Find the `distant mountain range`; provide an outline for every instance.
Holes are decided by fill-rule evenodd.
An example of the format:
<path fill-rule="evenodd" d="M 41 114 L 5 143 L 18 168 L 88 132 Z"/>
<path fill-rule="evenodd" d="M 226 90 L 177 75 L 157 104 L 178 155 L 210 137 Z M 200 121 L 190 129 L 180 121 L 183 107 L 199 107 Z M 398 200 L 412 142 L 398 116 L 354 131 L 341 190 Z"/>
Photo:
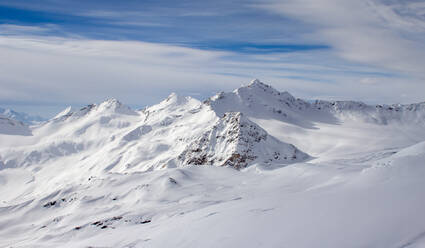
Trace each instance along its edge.
<path fill-rule="evenodd" d="M 17 112 L 13 110 L 9 109 L 1 108 L 0 106 L 0 114 L 9 118 L 19 121 L 28 125 L 30 125 L 37 124 L 41 122 L 46 121 L 46 119 L 42 117 L 38 116 L 36 116 L 21 112 Z"/>

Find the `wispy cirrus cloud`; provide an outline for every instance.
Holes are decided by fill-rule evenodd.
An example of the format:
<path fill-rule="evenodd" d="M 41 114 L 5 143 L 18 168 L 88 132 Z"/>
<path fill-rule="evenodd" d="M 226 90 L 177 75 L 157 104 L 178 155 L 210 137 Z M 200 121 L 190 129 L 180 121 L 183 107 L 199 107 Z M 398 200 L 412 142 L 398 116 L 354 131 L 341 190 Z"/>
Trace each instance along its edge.
<path fill-rule="evenodd" d="M 355 99 L 371 102 L 408 102 L 423 101 L 424 83 L 424 4 L 419 1 L 375 0 L 327 0 L 317 1 L 311 0 L 227 1 L 221 0 L 212 2 L 187 0 L 181 1 L 136 1 L 118 5 L 116 1 L 82 1 L 26 0 L 0 1 L 0 53 L 10 59 L 0 61 L 0 105 L 7 103 L 55 104 L 60 105 L 72 103 L 78 104 L 99 101 L 112 95 L 134 106 L 155 103 L 172 91 L 204 98 L 220 90 L 230 90 L 256 77 L 270 83 L 280 90 L 287 90 L 299 97 L 312 98 Z"/>
<path fill-rule="evenodd" d="M 6 24 L 0 24 L 0 34 L 5 35 L 12 35 L 24 33 L 36 33 L 38 34 L 49 30 L 51 29 L 47 27 L 37 26 L 26 26 L 22 25 Z"/>
<path fill-rule="evenodd" d="M 425 73 L 423 65 L 425 61 L 425 30 L 424 3 L 416 1 L 388 1 L 366 0 L 353 1 L 347 0 L 326 0 L 320 1 L 308 0 L 296 1 L 292 0 L 282 1 L 276 0 L 254 6 L 268 11 L 297 19 L 316 28 L 312 34 L 306 35 L 306 39 L 315 40 L 331 46 L 336 54 L 347 60 L 392 69 L 411 77 L 415 77 L 419 79 L 425 79 Z"/>
<path fill-rule="evenodd" d="M 327 55 L 325 50 L 262 54 L 199 49 L 173 45 L 134 41 L 114 41 L 31 35 L 16 35 L 0 36 L 0 53 L 10 59 L 0 61 L 0 103 L 12 102 L 16 103 L 31 102 L 35 104 L 47 104 L 66 105 L 71 103 L 80 104 L 101 101 L 108 97 L 116 97 L 129 104 L 141 106 L 157 102 L 174 90 L 184 95 L 196 92 L 195 97 L 205 98 L 220 90 L 231 90 L 249 82 L 252 78 L 260 78 L 281 90 L 287 90 L 300 97 L 312 98 L 331 94 L 347 100 L 354 95 L 358 99 L 373 101 L 387 101 L 391 99 L 401 99 L 398 91 L 394 92 L 390 89 L 384 90 L 378 98 L 372 89 L 380 88 L 379 80 L 386 80 L 387 85 L 396 85 L 399 79 L 389 72 L 384 73 L 362 65 L 346 64 Z M 357 85 L 363 77 L 375 77 L 378 83 Z M 412 91 L 408 86 L 403 90 Z"/>

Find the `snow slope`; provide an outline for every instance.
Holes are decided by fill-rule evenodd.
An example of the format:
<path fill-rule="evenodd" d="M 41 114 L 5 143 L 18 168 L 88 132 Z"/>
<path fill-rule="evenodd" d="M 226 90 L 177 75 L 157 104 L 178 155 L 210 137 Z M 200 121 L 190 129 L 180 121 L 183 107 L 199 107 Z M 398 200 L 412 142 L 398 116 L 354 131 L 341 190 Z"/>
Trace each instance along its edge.
<path fill-rule="evenodd" d="M 261 126 L 271 135 L 284 142 L 292 144 L 301 150 L 315 157 L 323 158 L 332 157 L 345 157 L 357 152 L 367 152 L 404 147 L 424 140 L 425 134 L 425 102 L 416 104 L 387 106 L 383 105 L 370 106 L 363 103 L 351 101 L 341 101 L 337 102 L 317 101 L 311 103 L 294 97 L 287 92 L 281 92 L 255 79 L 248 85 L 232 92 L 216 94 L 205 102 L 218 113 L 222 114 L 226 111 L 233 111 L 242 112 L 250 119 Z"/>
<path fill-rule="evenodd" d="M 235 167 L 245 167 L 256 159 L 261 157 L 262 161 L 273 162 L 284 164 L 305 160 L 309 157 L 293 146 L 282 143 L 270 136 L 257 125 L 238 115 L 233 122 L 221 119 L 207 106 L 195 99 L 183 97 L 172 94 L 166 99 L 160 103 L 139 112 L 130 109 L 115 99 L 111 99 L 98 105 L 92 104 L 72 113 L 68 108 L 51 120 L 38 127 L 33 127 L 34 138 L 28 139 L 28 144 L 24 146 L 8 147 L 2 156 L 5 167 L 13 168 L 40 165 L 74 156 L 82 170 L 119 172 L 140 171 L 163 168 L 183 167 L 188 163 L 187 159 L 183 159 L 181 154 L 185 154 L 195 142 L 204 137 L 208 129 L 222 129 L 222 137 L 228 138 L 227 132 L 234 132 L 233 140 L 226 139 L 220 144 L 214 141 L 203 147 L 202 152 L 209 150 L 220 149 L 220 160 L 229 160 L 231 156 L 249 156 L 246 162 L 236 164 L 226 163 Z M 254 131 L 257 135 L 259 145 L 252 147 L 251 135 Z M 214 156 L 210 151 L 209 156 Z M 226 165 L 219 163 L 215 165 Z M 245 124 L 243 128 L 239 127 Z"/>
<path fill-rule="evenodd" d="M 217 124 L 207 131 L 197 140 L 189 145 L 189 146 L 179 157 L 183 162 L 183 164 L 194 165 L 217 165 L 222 166 L 227 165 L 238 169 L 246 167 L 249 163 L 254 161 L 266 165 L 272 163 L 281 163 L 285 164 L 302 161 L 308 159 L 308 155 L 300 151 L 292 145 L 284 143 L 271 136 L 263 129 L 256 124 L 247 119 L 241 112 L 227 112 L 220 119 Z"/>
<path fill-rule="evenodd" d="M 23 123 L 19 121 L 12 119 L 0 114 L 0 134 L 11 135 L 31 135 L 31 132 L 29 128 Z"/>
<path fill-rule="evenodd" d="M 132 110 L 115 99 L 87 106 L 77 111 L 68 108 L 44 124 L 30 127 L 31 136 L 0 134 L 0 247 L 318 247 L 423 247 L 425 243 L 425 180 L 425 132 L 424 103 L 407 105 L 371 106 L 356 102 L 307 102 L 255 80 L 248 85 L 227 93 L 221 93 L 203 102 L 173 94 L 158 104 L 139 111 Z"/>

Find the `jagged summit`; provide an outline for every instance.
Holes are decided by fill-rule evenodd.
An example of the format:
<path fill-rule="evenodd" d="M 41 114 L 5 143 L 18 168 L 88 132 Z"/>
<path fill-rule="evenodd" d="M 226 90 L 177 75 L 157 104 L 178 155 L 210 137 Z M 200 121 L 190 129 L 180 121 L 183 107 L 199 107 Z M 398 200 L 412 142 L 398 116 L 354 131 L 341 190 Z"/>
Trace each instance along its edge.
<path fill-rule="evenodd" d="M 188 96 L 187 97 L 185 96 L 178 95 L 177 93 L 173 92 L 164 100 L 161 103 L 166 106 L 176 106 L 183 105 L 192 100 L 192 98 Z"/>
<path fill-rule="evenodd" d="M 252 87 L 267 88 L 271 88 L 271 86 L 266 84 L 262 82 L 258 79 L 255 79 L 251 81 L 247 86 L 248 87 Z"/>
<path fill-rule="evenodd" d="M 258 79 L 255 79 L 251 80 L 252 81 L 248 84 L 250 85 L 261 84 L 265 84 L 263 83 Z"/>
<path fill-rule="evenodd" d="M 73 111 L 71 106 L 68 106 L 68 107 L 64 109 L 64 110 L 59 113 L 54 117 L 51 119 L 58 119 L 68 115 L 72 114 Z"/>
<path fill-rule="evenodd" d="M 283 96 L 293 98 L 293 96 L 286 91 L 284 92 L 280 92 L 270 85 L 263 82 L 258 79 L 253 79 L 248 85 L 240 87 L 234 90 L 235 93 L 243 94 L 248 92 L 251 94 L 256 94 L 267 95 L 269 94 L 275 96 Z"/>
<path fill-rule="evenodd" d="M 299 123 L 304 122 L 298 111 L 308 108 L 309 103 L 299 99 L 297 99 L 287 92 L 280 92 L 271 86 L 263 83 L 258 80 L 254 80 L 249 85 L 238 88 L 232 92 L 226 93 L 222 92 L 212 97 L 204 103 L 208 105 L 220 116 L 227 112 L 241 112 L 251 117 L 267 119 L 271 118 L 293 123 Z"/>
<path fill-rule="evenodd" d="M 185 96 L 177 95 L 179 94 L 172 92 L 169 96 L 159 103 L 150 107 L 146 108 L 146 111 L 151 112 L 156 112 L 164 110 L 169 111 L 174 111 L 180 109 L 186 109 L 195 108 L 202 104 L 201 103 L 200 101 L 189 96 Z"/>
<path fill-rule="evenodd" d="M 109 98 L 98 105 L 102 106 L 103 104 L 103 106 L 112 107 L 117 107 L 123 105 L 118 99 L 114 98 Z"/>
<path fill-rule="evenodd" d="M 258 79 L 254 79 L 256 80 L 252 80 L 246 87 L 241 87 L 235 90 L 237 91 L 241 91 L 246 90 L 246 88 L 250 89 L 259 90 L 261 91 L 256 93 L 260 93 L 262 91 L 269 94 L 276 96 L 279 96 L 285 98 L 294 98 L 288 91 L 281 92 L 277 90 L 271 85 L 267 84 L 263 82 Z"/>
<path fill-rule="evenodd" d="M 212 107 L 216 111 L 221 114 L 227 111 L 233 111 L 246 113 L 256 111 L 254 107 L 278 106 L 285 102 L 288 106 L 294 104 L 297 100 L 292 95 L 286 91 L 281 93 L 270 85 L 264 83 L 257 79 L 255 79 L 249 84 L 238 88 L 231 92 L 221 92 L 211 97 L 204 102 Z"/>
<path fill-rule="evenodd" d="M 115 98 L 111 98 L 105 101 L 100 104 L 99 105 L 97 109 L 99 111 L 111 111 L 115 113 L 130 115 L 136 115 L 138 114 L 129 107 L 125 105 L 116 99 Z"/>
<path fill-rule="evenodd" d="M 308 159 L 308 155 L 300 151 L 292 145 L 281 142 L 271 136 L 262 128 L 248 119 L 241 112 L 227 112 L 214 126 L 195 141 L 189 145 L 179 157 L 183 164 L 196 165 L 230 166 L 238 169 L 246 167 L 254 162 L 266 164 L 274 163 L 283 164 L 298 162 Z"/>
<path fill-rule="evenodd" d="M 56 115 L 52 120 L 56 121 L 65 120 L 71 117 L 73 118 L 77 118 L 91 114 L 102 115 L 120 114 L 129 115 L 138 115 L 138 113 L 122 103 L 118 100 L 114 98 L 111 98 L 99 104 L 90 104 L 86 106 L 74 111 L 72 107 L 70 106 L 65 109 Z"/>

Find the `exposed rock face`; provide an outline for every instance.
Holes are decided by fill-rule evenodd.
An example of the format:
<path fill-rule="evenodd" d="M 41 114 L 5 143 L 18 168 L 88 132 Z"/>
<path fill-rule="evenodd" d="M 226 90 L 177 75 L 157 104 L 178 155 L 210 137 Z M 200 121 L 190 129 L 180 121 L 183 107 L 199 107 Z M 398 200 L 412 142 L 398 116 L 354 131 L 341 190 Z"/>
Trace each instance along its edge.
<path fill-rule="evenodd" d="M 179 159 L 185 164 L 194 165 L 203 165 L 230 166 L 238 169 L 243 168 L 254 162 L 261 162 L 267 164 L 272 162 L 285 164 L 304 160 L 310 157 L 308 155 L 300 151 L 292 145 L 281 142 L 272 137 L 263 129 L 248 119 L 239 112 L 228 112 L 222 117 L 212 129 L 204 133 L 202 137 L 190 144 L 184 152 L 179 155 Z"/>

